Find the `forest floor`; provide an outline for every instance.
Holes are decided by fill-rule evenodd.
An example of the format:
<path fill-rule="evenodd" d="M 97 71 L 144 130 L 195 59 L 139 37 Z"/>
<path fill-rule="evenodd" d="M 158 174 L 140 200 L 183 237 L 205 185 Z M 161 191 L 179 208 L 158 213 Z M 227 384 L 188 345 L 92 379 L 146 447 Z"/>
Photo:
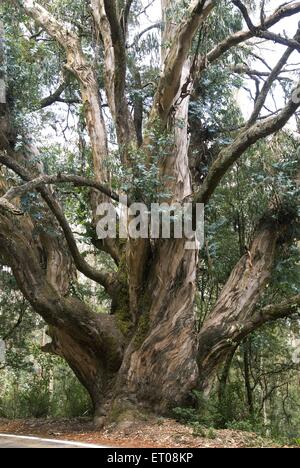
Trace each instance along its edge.
<path fill-rule="evenodd" d="M 275 448 L 284 447 L 253 433 L 233 430 L 206 430 L 199 435 L 190 427 L 169 419 L 154 418 L 147 421 L 134 423 L 126 422 L 122 424 L 109 426 L 100 431 L 94 429 L 93 424 L 90 420 L 84 418 L 60 419 L 10 420 L 0 419 L 0 433 L 34 436 L 82 442 L 121 448 Z"/>

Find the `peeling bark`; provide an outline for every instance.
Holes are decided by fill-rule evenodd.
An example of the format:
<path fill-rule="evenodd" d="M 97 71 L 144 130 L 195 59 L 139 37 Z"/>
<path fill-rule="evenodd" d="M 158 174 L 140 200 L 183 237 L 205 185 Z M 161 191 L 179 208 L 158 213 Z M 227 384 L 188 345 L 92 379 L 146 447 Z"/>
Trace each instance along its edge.
<path fill-rule="evenodd" d="M 134 402 L 139 402 L 146 406 L 154 408 L 158 411 L 165 411 L 172 406 L 182 403 L 196 383 L 198 376 L 198 370 L 196 360 L 197 337 L 196 330 L 196 318 L 194 312 L 195 275 L 197 256 L 196 252 L 184 250 L 184 242 L 175 240 L 171 242 L 164 242 L 158 247 L 143 296 L 140 302 L 140 315 L 137 327 L 129 346 L 126 351 L 119 375 L 117 393 L 120 398 L 127 398 Z M 164 262 L 167 257 L 174 259 L 171 263 Z"/>
<path fill-rule="evenodd" d="M 33 227 L 28 218 L 13 218 L 0 215 L 0 252 L 2 260 L 11 268 L 20 289 L 33 308 L 50 326 L 50 335 L 53 339 L 53 343 L 46 349 L 64 357 L 91 395 L 94 405 L 98 407 L 103 396 L 103 391 L 97 391 L 104 388 L 122 363 L 124 339 L 116 324 L 115 318 L 111 316 L 94 314 L 86 305 L 76 298 L 70 296 L 68 281 L 72 280 L 68 272 L 69 257 L 64 257 L 61 251 L 61 244 L 57 241 L 55 253 L 53 244 L 51 248 L 51 257 L 47 255 L 44 244 L 40 243 L 45 239 L 35 240 L 32 231 Z M 56 256 L 60 256 L 59 275 L 57 268 L 57 260 Z"/>
<path fill-rule="evenodd" d="M 72 30 L 52 16 L 48 11 L 36 2 L 29 0 L 23 0 L 22 5 L 26 13 L 34 19 L 39 24 L 45 28 L 49 35 L 56 39 L 65 51 L 67 60 L 66 67 L 70 72 L 76 76 L 80 84 L 83 104 L 93 153 L 94 169 L 96 180 L 104 182 L 108 180 L 104 164 L 108 154 L 106 129 L 100 104 L 100 95 L 96 77 L 92 66 L 86 61 L 78 38 Z"/>
<path fill-rule="evenodd" d="M 150 118 L 150 122 L 154 122 L 158 117 L 162 122 L 166 122 L 169 116 L 175 98 L 179 90 L 182 74 L 182 70 L 188 56 L 194 36 L 198 29 L 213 9 L 215 5 L 215 1 L 211 0 L 194 0 L 188 10 L 187 19 L 180 24 L 172 37 L 172 43 L 164 62 L 162 74 L 158 85 Z M 167 28 L 168 37 L 171 30 Z"/>
<path fill-rule="evenodd" d="M 104 0 L 91 0 L 91 6 L 95 22 L 102 37 L 104 47 L 105 81 L 105 88 L 110 110 L 115 123 L 119 146 L 120 146 L 122 159 L 124 163 L 128 163 L 128 148 L 130 143 L 135 141 L 133 123 L 129 112 L 127 100 L 125 95 L 126 73 L 126 37 L 118 17 L 115 2 Z"/>
<path fill-rule="evenodd" d="M 258 312 L 256 308 L 271 275 L 275 256 L 277 243 L 285 226 L 275 224 L 262 228 L 256 237 L 249 252 L 242 257 L 233 270 L 220 295 L 218 300 L 211 313 L 205 321 L 199 334 L 198 349 L 199 374 L 200 376 L 199 385 L 205 393 L 210 391 L 212 380 L 215 376 L 218 368 L 245 337 L 267 321 L 271 320 L 271 309 L 267 319 L 265 310 Z M 283 303 L 280 308 L 283 317 L 293 313 L 292 303 L 287 303 L 285 309 Z M 294 311 L 297 307 L 298 302 L 294 297 Z M 272 318 L 275 320 L 275 313 Z"/>

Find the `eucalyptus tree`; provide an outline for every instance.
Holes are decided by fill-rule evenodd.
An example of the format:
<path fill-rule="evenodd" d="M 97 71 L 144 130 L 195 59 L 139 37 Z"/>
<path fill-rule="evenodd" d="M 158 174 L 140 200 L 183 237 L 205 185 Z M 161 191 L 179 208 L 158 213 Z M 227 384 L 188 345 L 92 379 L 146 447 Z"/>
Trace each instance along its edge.
<path fill-rule="evenodd" d="M 136 406 L 162 412 L 187 400 L 192 389 L 197 388 L 207 392 L 219 366 L 245 336 L 265 323 L 297 312 L 300 295 L 258 309 L 257 305 L 271 275 L 276 250 L 285 241 L 295 241 L 295 234 L 290 235 L 290 225 L 297 222 L 297 210 L 286 207 L 283 200 L 270 200 L 270 211 L 259 224 L 251 243 L 232 271 L 215 305 L 199 329 L 194 307 L 198 259 L 198 249 L 186 250 L 186 239 L 96 239 L 95 229 L 98 203 L 118 199 L 118 192 L 125 193 L 134 201 L 208 204 L 224 177 L 232 167 L 251 147 L 282 129 L 297 112 L 300 102 L 297 92 L 291 87 L 282 109 L 269 113 L 265 111 L 273 85 L 281 76 L 291 55 L 300 51 L 298 31 L 289 37 L 274 33 L 272 27 L 300 13 L 300 2 L 292 1 L 267 14 L 268 2 L 196 0 L 190 1 L 162 0 L 160 20 L 137 33 L 138 18 L 152 7 L 144 2 L 128 0 L 91 0 L 86 2 L 16 0 L 3 3 L 4 18 L 18 17 L 19 26 L 14 40 L 32 44 L 43 41 L 47 60 L 57 59 L 56 75 L 62 77 L 59 87 L 39 103 L 44 108 L 57 102 L 79 104 L 90 147 L 89 171 L 85 166 L 77 173 L 48 173 L 37 163 L 38 152 L 29 136 L 13 116 L 15 103 L 6 84 L 15 78 L 2 76 L 0 135 L 1 190 L 0 245 L 1 262 L 11 268 L 20 289 L 33 308 L 47 322 L 52 340 L 44 350 L 63 356 L 91 396 L 97 417 Z M 238 114 L 231 90 L 230 79 L 238 73 L 256 78 L 256 93 L 254 107 L 249 119 L 236 118 L 236 126 L 224 132 L 225 139 L 204 125 L 210 108 L 218 106 L 208 84 L 209 73 L 223 73 L 228 106 Z M 74 233 L 54 187 L 62 186 L 90 188 L 89 197 L 85 198 L 86 219 L 90 220 L 93 244 L 97 250 L 110 256 L 116 267 L 111 272 L 89 263 L 78 247 Z M 111 314 L 99 314 L 75 295 L 73 286 L 78 272 L 105 289 L 111 301 Z M 256 39 L 269 42 L 285 52 L 273 69 L 266 63 L 267 72 L 251 69 L 252 43 Z M 27 193 L 38 194 L 39 217 L 23 210 L 21 203 Z M 158 46 L 161 58 L 157 69 L 149 63 Z M 12 183 L 8 175 L 13 173 L 25 183 Z M 259 20 L 252 19 L 256 4 L 260 3 Z M 204 95 L 209 95 L 210 102 L 201 108 Z M 145 34 L 152 39 L 140 46 Z M 158 27 L 161 31 L 160 40 L 155 33 Z M 41 224 L 49 229 L 40 230 Z M 4 54 L 2 49 L 2 74 Z"/>

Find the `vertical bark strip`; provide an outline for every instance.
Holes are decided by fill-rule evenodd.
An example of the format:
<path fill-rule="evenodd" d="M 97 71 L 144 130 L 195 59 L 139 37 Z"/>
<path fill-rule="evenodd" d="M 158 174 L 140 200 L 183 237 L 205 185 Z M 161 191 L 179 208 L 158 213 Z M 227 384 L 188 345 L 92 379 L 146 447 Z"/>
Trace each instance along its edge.
<path fill-rule="evenodd" d="M 193 39 L 198 29 L 212 11 L 215 5 L 215 1 L 211 0 L 193 0 L 188 10 L 186 19 L 181 23 L 173 34 L 173 28 L 167 23 L 165 27 L 166 34 L 171 35 L 171 45 L 164 61 L 162 73 L 160 79 L 154 99 L 152 110 L 150 117 L 150 122 L 154 122 L 158 117 L 163 122 L 167 122 L 175 98 L 179 90 L 181 81 L 183 67 L 189 54 Z M 164 53 L 161 55 L 164 57 Z"/>
<path fill-rule="evenodd" d="M 104 47 L 104 65 L 105 71 L 104 75 L 105 83 L 105 88 L 110 110 L 114 120 L 119 145 L 123 162 L 128 164 L 128 152 L 129 144 L 135 140 L 133 130 L 133 123 L 129 110 L 127 100 L 125 93 L 127 62 L 126 51 L 126 38 L 125 33 L 122 29 L 121 23 L 117 13 L 115 2 L 103 0 L 92 0 L 91 5 L 94 18 L 98 31 L 102 38 Z"/>
<path fill-rule="evenodd" d="M 106 182 L 108 177 L 104 162 L 108 157 L 107 135 L 101 107 L 99 89 L 96 77 L 92 65 L 88 63 L 83 53 L 79 39 L 75 33 L 66 25 L 59 21 L 44 8 L 36 2 L 29 0 L 23 0 L 21 3 L 26 13 L 34 19 L 39 24 L 44 27 L 50 36 L 57 40 L 65 51 L 67 59 L 66 68 L 75 75 L 80 84 L 87 126 L 92 148 L 95 178 L 99 181 Z"/>

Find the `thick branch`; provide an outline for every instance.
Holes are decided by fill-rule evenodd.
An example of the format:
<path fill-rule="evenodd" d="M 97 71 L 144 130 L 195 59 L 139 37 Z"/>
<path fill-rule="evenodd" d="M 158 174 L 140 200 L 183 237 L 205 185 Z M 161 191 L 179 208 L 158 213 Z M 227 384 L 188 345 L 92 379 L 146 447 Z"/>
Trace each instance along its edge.
<path fill-rule="evenodd" d="M 106 171 L 104 161 L 107 157 L 108 153 L 107 142 L 107 137 L 105 125 L 100 104 L 100 99 L 97 81 L 92 67 L 87 61 L 84 56 L 78 36 L 66 25 L 58 20 L 34 0 L 14 0 L 17 4 L 24 8 L 25 12 L 46 30 L 48 34 L 56 40 L 62 47 L 65 51 L 67 58 L 66 68 L 74 74 L 80 82 L 81 88 L 82 99 L 84 106 L 86 120 L 92 147 L 95 176 L 98 180 L 106 181 Z"/>
<path fill-rule="evenodd" d="M 299 312 L 300 304 L 300 293 L 278 304 L 269 305 L 257 311 L 253 317 L 251 321 L 256 322 L 256 321 L 262 324 L 270 321 L 274 321 L 278 319 L 288 317 L 295 313 Z"/>
<path fill-rule="evenodd" d="M 232 0 L 232 3 L 237 6 L 240 10 L 250 31 L 254 32 L 255 34 L 255 29 L 256 29 L 252 22 L 247 9 L 245 5 L 239 0 Z"/>
<path fill-rule="evenodd" d="M 100 33 L 104 44 L 105 86 L 109 106 L 115 123 L 118 140 L 124 160 L 128 159 L 126 149 L 133 135 L 131 124 L 131 120 L 127 100 L 125 95 L 126 75 L 126 50 L 125 35 L 118 17 L 116 7 L 116 3 L 109 0 L 91 0 L 92 10 L 95 22 Z"/>
<path fill-rule="evenodd" d="M 208 56 L 203 57 L 198 66 L 198 73 L 201 73 L 207 66 L 209 64 L 213 63 L 232 48 L 242 43 L 255 36 L 253 31 L 250 30 L 246 31 L 240 31 L 233 34 L 225 39 L 214 47 L 207 55 Z M 286 4 L 277 9 L 272 15 L 265 19 L 264 23 L 262 26 L 265 30 L 270 28 L 276 24 L 283 19 L 291 16 L 295 15 L 300 12 L 300 2 L 297 2 L 293 4 Z M 284 44 L 289 46 L 292 44 Z"/>
<path fill-rule="evenodd" d="M 273 33 L 269 31 L 261 31 L 259 30 L 255 35 L 255 36 L 269 40 L 294 49 L 300 52 L 300 44 L 298 40 L 294 39 L 286 38 L 278 34 Z"/>
<path fill-rule="evenodd" d="M 253 125 L 249 128 L 242 130 L 235 139 L 233 143 L 222 150 L 216 160 L 212 165 L 206 178 L 201 188 L 196 197 L 198 202 L 203 203 L 207 203 L 221 180 L 228 170 L 246 150 L 260 140 L 283 128 L 300 106 L 300 102 L 295 102 L 291 99 L 283 109 L 277 116 L 264 120 Z"/>
<path fill-rule="evenodd" d="M 101 184 L 96 181 L 81 176 L 73 175 L 60 174 L 56 176 L 52 176 L 44 175 L 32 180 L 26 184 L 18 187 L 14 187 L 9 190 L 4 196 L 0 198 L 0 207 L 3 200 L 7 200 L 9 202 L 15 198 L 19 198 L 29 192 L 42 187 L 44 185 L 58 184 L 65 183 L 71 183 L 76 186 L 93 188 L 97 190 L 113 200 L 119 202 L 121 198 L 117 193 L 113 191 L 107 186 Z M 2 208 L 5 208 L 4 204 Z"/>
<path fill-rule="evenodd" d="M 37 187 L 37 189 L 58 221 L 60 226 L 63 231 L 72 256 L 77 269 L 83 274 L 89 278 L 105 287 L 108 293 L 112 295 L 115 293 L 115 282 L 114 275 L 96 270 L 87 263 L 81 255 L 76 243 L 73 233 L 65 216 L 59 204 L 52 195 L 51 192 L 44 187 Z M 0 154 L 0 163 L 12 170 L 24 180 L 28 182 L 32 182 L 32 177 L 26 169 L 11 158 L 3 154 Z"/>
<path fill-rule="evenodd" d="M 100 24 L 98 22 L 98 16 L 96 17 L 100 32 L 104 37 L 104 42 L 106 46 L 107 37 L 105 37 L 108 32 L 110 37 L 109 39 L 113 49 L 115 65 L 114 66 L 114 94 L 115 106 L 120 106 L 120 101 L 122 102 L 124 98 L 126 78 L 126 51 L 125 38 L 116 10 L 116 2 L 109 0 L 93 0 L 92 4 L 98 3 L 99 12 L 101 16 L 101 22 L 103 23 L 106 17 L 109 28 L 102 29 Z M 106 63 L 106 67 L 108 67 L 109 63 Z M 112 83 L 110 83 L 111 88 Z"/>
<path fill-rule="evenodd" d="M 156 93 L 150 119 L 152 121 L 158 116 L 164 122 L 166 122 L 174 100 L 179 90 L 183 67 L 191 47 L 192 41 L 199 27 L 203 23 L 214 7 L 216 2 L 213 0 L 194 0 L 188 11 L 187 17 L 179 26 L 175 32 L 172 44 L 165 60 L 164 66 L 164 70 L 160 79 Z"/>
<path fill-rule="evenodd" d="M 206 386 L 215 370 L 241 341 L 256 328 L 250 328 L 249 324 L 258 302 L 271 275 L 279 232 L 281 228 L 275 224 L 262 230 L 258 233 L 249 250 L 239 261 L 232 271 L 212 311 L 204 323 L 199 335 L 199 355 L 200 369 L 204 384 Z"/>
<path fill-rule="evenodd" d="M 0 200 L 0 211 L 8 212 L 16 216 L 21 216 L 24 214 L 21 210 L 16 207 L 11 203 L 4 197 L 1 197 Z"/>
<path fill-rule="evenodd" d="M 82 50 L 79 37 L 71 30 L 69 26 L 59 21 L 44 8 L 35 1 L 29 0 L 23 0 L 19 2 L 24 8 L 26 13 L 30 16 L 37 22 L 42 25 L 49 35 L 55 39 L 64 49 L 66 54 L 67 62 L 65 66 L 78 80 L 80 84 L 82 101 L 88 133 L 90 138 L 93 160 L 95 179 L 103 184 L 108 181 L 109 175 L 106 163 L 109 154 L 108 147 L 106 127 L 101 106 L 99 88 L 95 72 L 93 67 L 86 58 Z M 91 203 L 93 215 L 93 222 L 96 218 L 96 211 L 98 204 L 107 199 L 99 192 L 93 192 L 91 195 Z M 118 256 L 114 240 L 107 239 L 100 244 L 102 249 L 109 252 L 116 261 Z"/>
<path fill-rule="evenodd" d="M 254 36 L 264 38 L 268 40 L 272 40 L 273 41 L 300 51 L 300 44 L 297 39 L 298 38 L 290 39 L 286 38 L 274 33 L 265 30 L 265 24 L 257 27 L 253 24 L 250 17 L 247 9 L 245 5 L 239 0 L 232 0 L 233 3 L 238 7 L 242 14 L 250 31 L 252 32 Z"/>
<path fill-rule="evenodd" d="M 59 102 L 69 104 L 80 104 L 82 100 L 76 99 L 66 99 L 61 97 L 61 96 L 66 89 L 68 85 L 64 82 L 59 85 L 59 86 L 56 91 L 55 91 L 50 95 L 42 99 L 40 104 L 40 108 L 42 109 L 48 107 L 57 102 Z"/>

